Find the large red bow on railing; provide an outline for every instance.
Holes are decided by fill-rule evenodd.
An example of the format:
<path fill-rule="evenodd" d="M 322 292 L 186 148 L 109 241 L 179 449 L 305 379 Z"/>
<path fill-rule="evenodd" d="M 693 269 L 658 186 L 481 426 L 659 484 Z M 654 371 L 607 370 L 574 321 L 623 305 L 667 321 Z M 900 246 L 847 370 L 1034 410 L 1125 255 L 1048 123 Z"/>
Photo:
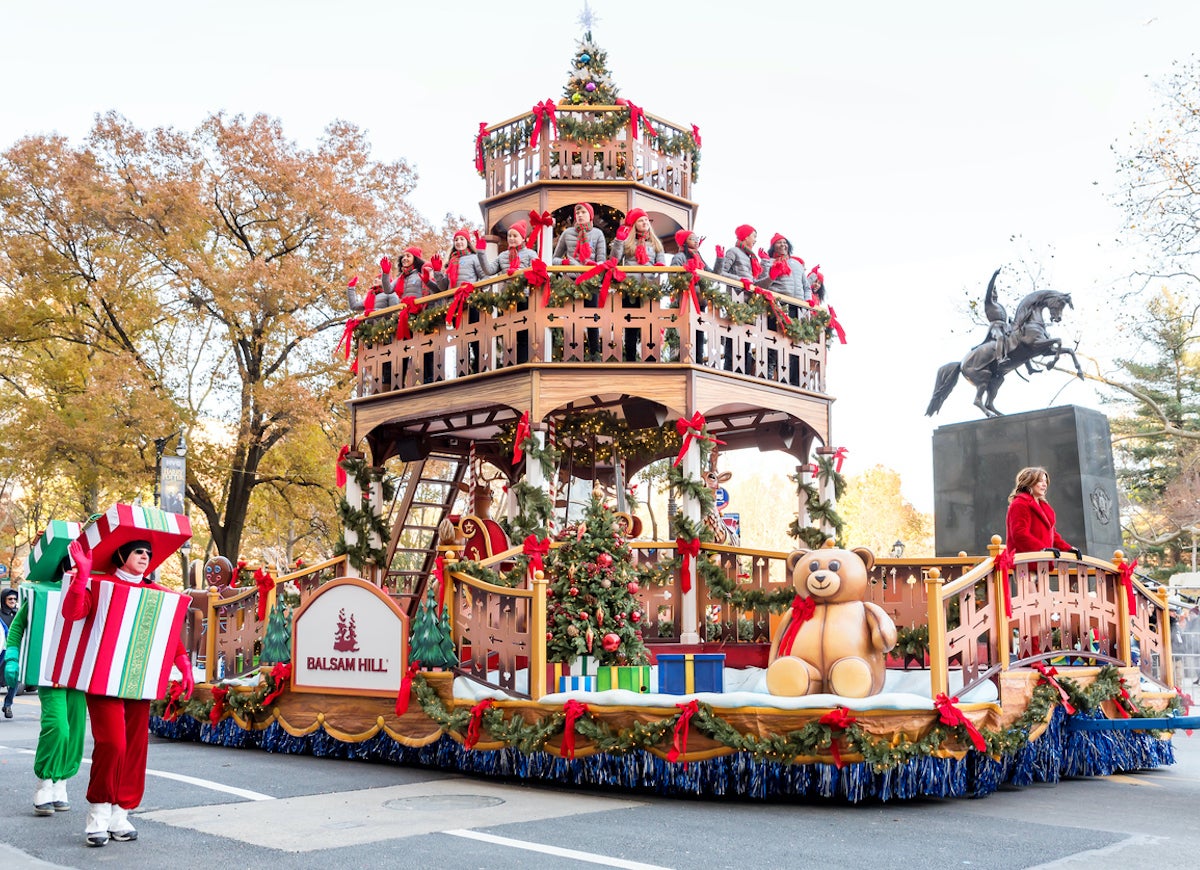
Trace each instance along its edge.
<path fill-rule="evenodd" d="M 843 447 L 838 447 L 833 454 L 832 458 L 834 465 L 834 471 L 837 473 L 841 473 L 843 462 L 848 452 L 847 448 Z"/>
<path fill-rule="evenodd" d="M 857 721 L 845 707 L 839 707 L 824 715 L 818 720 L 820 724 L 828 726 L 832 731 L 844 731 Z M 830 749 L 836 767 L 840 769 L 844 766 L 841 755 L 839 743 L 839 734 L 831 734 Z"/>
<path fill-rule="evenodd" d="M 226 699 L 229 692 L 228 687 L 214 686 L 211 690 L 213 705 L 209 716 L 210 724 L 215 727 L 219 724 L 224 712 Z"/>
<path fill-rule="evenodd" d="M 542 229 L 554 227 L 554 220 L 552 216 L 548 211 L 544 211 L 539 214 L 536 210 L 529 211 L 529 228 L 530 236 L 536 239 L 536 250 L 540 258 L 542 251 Z"/>
<path fill-rule="evenodd" d="M 814 598 L 795 595 L 791 607 L 791 618 L 788 626 L 780 641 L 779 650 L 781 655 L 789 655 L 795 639 L 802 625 L 815 615 L 815 602 Z"/>
<path fill-rule="evenodd" d="M 460 327 L 463 315 L 466 308 L 468 296 L 476 290 L 472 283 L 468 282 L 463 284 L 456 290 L 447 310 L 445 320 L 447 326 Z"/>
<path fill-rule="evenodd" d="M 705 419 L 698 410 L 690 419 L 682 417 L 677 420 L 676 427 L 678 433 L 683 440 L 678 455 L 672 466 L 679 466 L 691 444 L 693 438 L 723 446 L 726 442 L 709 435 L 703 431 L 706 423 Z"/>
<path fill-rule="evenodd" d="M 549 538 L 540 539 L 534 534 L 530 534 L 524 539 L 522 553 L 530 557 L 528 569 L 530 575 L 539 570 L 544 570 L 544 563 L 543 558 L 548 554 L 551 542 Z"/>
<path fill-rule="evenodd" d="M 691 127 L 693 136 L 697 149 L 700 149 L 702 146 L 702 142 L 700 132 L 698 126 L 693 124 Z"/>
<path fill-rule="evenodd" d="M 943 693 L 939 693 L 935 700 L 935 705 L 939 713 L 941 723 L 953 726 L 961 726 L 965 728 L 976 750 L 982 752 L 986 750 L 986 743 L 982 735 L 974 724 L 955 706 L 959 699 L 955 697 L 949 697 Z"/>
<path fill-rule="evenodd" d="M 766 302 L 776 319 L 781 323 L 786 325 L 791 323 L 791 319 L 786 313 L 778 304 L 773 293 L 769 290 L 755 286 L 747 279 L 743 278 L 742 281 L 744 288 L 748 293 L 761 296 Z"/>
<path fill-rule="evenodd" d="M 845 331 L 837 318 L 836 313 L 833 307 L 829 305 L 828 310 L 830 318 L 829 328 L 833 330 L 837 336 L 841 344 L 847 344 Z"/>
<path fill-rule="evenodd" d="M 465 749 L 472 749 L 477 743 L 479 739 L 482 717 L 484 713 L 493 703 L 492 699 L 484 699 L 472 707 L 470 713 L 470 719 L 464 745 Z"/>
<path fill-rule="evenodd" d="M 1131 616 L 1136 616 L 1137 611 L 1136 606 L 1136 596 L 1133 584 L 1133 575 L 1138 561 L 1136 558 L 1130 563 L 1123 562 L 1120 568 L 1120 580 L 1126 592 L 1129 614 Z"/>
<path fill-rule="evenodd" d="M 483 140 L 489 135 L 486 122 L 480 122 L 476 142 L 476 157 L 475 166 L 478 173 L 482 175 L 484 172 Z"/>
<path fill-rule="evenodd" d="M 556 105 L 551 98 L 533 106 L 531 111 L 534 116 L 534 124 L 530 139 L 530 149 L 536 148 L 538 144 L 540 131 L 544 122 L 548 119 L 552 126 L 554 137 L 558 137 L 556 118 Z"/>
<path fill-rule="evenodd" d="M 274 579 L 269 572 L 260 567 L 255 571 L 254 578 L 256 587 L 258 591 L 257 612 L 257 618 L 260 622 L 265 618 L 267 611 L 269 593 L 274 589 L 275 583 Z"/>
<path fill-rule="evenodd" d="M 652 137 L 657 137 L 657 132 L 652 126 L 643 109 L 629 101 L 624 101 L 630 111 L 630 120 L 632 136 L 634 140 L 638 140 L 638 132 L 639 126 L 644 126 L 648 135 Z"/>
<path fill-rule="evenodd" d="M 1074 715 L 1077 711 L 1073 704 L 1070 702 L 1068 693 L 1055 678 L 1058 672 L 1056 668 L 1052 667 L 1047 667 L 1043 662 L 1034 662 L 1032 666 L 1040 675 L 1039 683 L 1043 682 L 1048 684 L 1059 692 L 1063 707 L 1067 714 Z"/>
<path fill-rule="evenodd" d="M 1011 584 L 1007 573 L 1014 568 L 1014 561 L 1012 552 L 1006 547 L 995 559 L 994 568 L 1001 576 L 1003 585 L 1005 616 L 1011 620 L 1012 612 Z"/>
<path fill-rule="evenodd" d="M 576 279 L 576 286 L 581 285 L 586 281 L 600 275 L 604 275 L 599 296 L 599 305 L 602 306 L 606 303 L 611 283 L 614 279 L 619 282 L 623 281 L 627 275 L 619 268 L 615 258 L 610 258 L 603 263 L 595 265 L 592 269 L 579 275 Z"/>
<path fill-rule="evenodd" d="M 525 411 L 518 422 L 514 435 L 513 450 L 513 464 L 519 463 L 523 458 L 523 442 L 532 435 L 529 416 L 529 412 Z"/>
<path fill-rule="evenodd" d="M 406 341 L 413 337 L 410 327 L 410 316 L 420 312 L 424 306 L 414 297 L 406 297 L 402 300 L 398 318 L 395 339 L 401 341 Z"/>
<path fill-rule="evenodd" d="M 346 321 L 343 333 L 338 342 L 335 348 L 335 352 L 341 348 L 344 352 L 344 358 L 349 359 L 352 349 L 354 331 L 361 322 L 360 318 L 352 317 Z"/>
<path fill-rule="evenodd" d="M 292 667 L 291 663 L 279 663 L 274 665 L 269 673 L 270 678 L 274 683 L 275 688 L 262 700 L 262 706 L 267 707 L 277 699 L 283 692 L 292 674 Z"/>
<path fill-rule="evenodd" d="M 681 294 L 680 306 L 681 314 L 686 314 L 689 303 L 695 310 L 698 315 L 701 311 L 700 304 L 695 288 L 698 282 L 697 272 L 703 264 L 698 258 L 689 258 L 686 262 L 685 267 L 690 275 L 689 285 Z"/>
<path fill-rule="evenodd" d="M 344 444 L 339 451 L 335 465 L 336 469 L 336 484 L 338 488 L 345 488 L 347 481 L 347 475 L 346 470 L 342 467 L 342 463 L 348 455 L 350 448 L 349 444 Z"/>
<path fill-rule="evenodd" d="M 691 572 L 692 560 L 699 555 L 701 542 L 699 538 L 686 539 L 681 537 L 676 540 L 677 549 L 681 556 L 681 589 L 684 594 L 689 593 L 692 587 L 691 580 Z"/>
<path fill-rule="evenodd" d="M 543 307 L 549 306 L 552 288 L 551 283 L 551 277 L 543 260 L 537 259 L 532 262 L 531 266 L 526 269 L 524 275 L 528 284 L 533 288 L 542 287 L 543 291 L 541 303 Z"/>
<path fill-rule="evenodd" d="M 573 759 L 575 755 L 575 724 L 578 719 L 589 712 L 587 705 L 573 699 L 568 699 L 564 705 L 564 712 L 565 716 L 563 733 L 560 750 L 560 756 L 569 759 Z"/>
<path fill-rule="evenodd" d="M 672 763 L 677 762 L 682 755 L 686 754 L 688 742 L 690 719 L 698 713 L 698 701 L 694 699 L 684 704 L 675 704 L 682 711 L 675 725 L 672 744 L 667 756 L 667 760 Z M 684 769 L 687 769 L 687 762 L 684 762 Z"/>
<path fill-rule="evenodd" d="M 412 680 L 416 675 L 419 670 L 420 664 L 419 660 L 415 660 L 410 662 L 401 681 L 394 710 L 397 716 L 402 716 L 406 713 L 410 703 L 411 695 Z"/>

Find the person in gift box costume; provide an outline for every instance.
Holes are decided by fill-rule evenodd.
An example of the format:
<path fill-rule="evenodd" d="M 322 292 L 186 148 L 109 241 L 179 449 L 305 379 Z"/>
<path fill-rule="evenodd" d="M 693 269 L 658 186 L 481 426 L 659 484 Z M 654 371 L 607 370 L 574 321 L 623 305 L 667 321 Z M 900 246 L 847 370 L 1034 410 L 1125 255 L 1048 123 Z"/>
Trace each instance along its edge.
<path fill-rule="evenodd" d="M 34 773 L 39 782 L 34 797 L 34 814 L 40 816 L 51 816 L 70 809 L 66 781 L 77 774 L 82 760 L 86 722 L 86 704 L 83 692 L 72 688 L 49 685 L 38 685 L 40 707 L 40 730 L 34 762 Z M 69 559 L 63 558 L 55 572 L 56 576 L 52 582 L 29 585 L 30 590 L 17 611 L 8 632 L 3 676 L 8 684 L 14 687 L 22 670 L 28 675 L 32 669 L 21 667 L 22 642 L 27 633 L 44 632 L 44 613 L 30 625 L 32 586 L 55 587 L 71 567 Z M 25 644 L 26 653 L 40 645 Z"/>
<path fill-rule="evenodd" d="M 94 743 L 91 772 L 87 796 L 90 806 L 84 835 L 89 846 L 104 846 L 110 838 L 119 841 L 135 840 L 138 834 L 127 815 L 141 803 L 145 784 L 150 700 L 108 696 L 90 691 L 85 694 Z M 132 540 L 118 546 L 111 556 L 112 573 L 90 576 L 93 552 L 85 535 L 70 544 L 69 551 L 76 564 L 76 572 L 63 599 L 62 616 L 67 623 L 87 619 L 97 608 L 101 581 L 171 592 L 147 579 L 148 572 L 160 563 L 166 554 L 160 554 L 156 560 L 149 540 Z M 184 646 L 176 635 L 167 654 L 180 671 L 185 697 L 190 697 L 194 688 L 191 663 Z"/>

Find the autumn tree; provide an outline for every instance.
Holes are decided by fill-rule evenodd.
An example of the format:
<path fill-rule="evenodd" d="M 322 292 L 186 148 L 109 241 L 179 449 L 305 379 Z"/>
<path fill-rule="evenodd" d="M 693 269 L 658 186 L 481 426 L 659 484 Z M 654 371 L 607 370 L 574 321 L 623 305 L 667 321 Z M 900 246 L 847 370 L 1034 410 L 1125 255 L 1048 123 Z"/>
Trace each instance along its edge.
<path fill-rule="evenodd" d="M 901 476 L 894 470 L 879 464 L 859 474 L 848 476 L 846 491 L 838 504 L 838 510 L 847 524 L 846 539 L 851 546 L 866 546 L 879 556 L 888 555 L 895 541 L 900 540 L 906 545 L 906 555 L 929 555 L 933 553 L 932 516 L 920 512 L 901 495 Z"/>

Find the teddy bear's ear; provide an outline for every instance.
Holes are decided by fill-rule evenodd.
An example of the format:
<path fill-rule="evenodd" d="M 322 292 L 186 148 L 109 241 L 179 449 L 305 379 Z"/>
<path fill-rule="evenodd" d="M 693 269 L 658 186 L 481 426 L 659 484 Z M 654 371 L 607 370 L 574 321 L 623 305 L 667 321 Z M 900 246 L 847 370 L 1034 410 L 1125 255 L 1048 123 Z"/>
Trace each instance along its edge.
<path fill-rule="evenodd" d="M 792 573 L 798 561 L 812 551 L 805 549 L 793 551 L 788 555 L 786 561 L 786 567 L 788 575 Z"/>
<path fill-rule="evenodd" d="M 868 572 L 874 567 L 875 561 L 875 554 L 869 549 L 864 547 L 854 548 L 853 552 L 861 558 Z"/>

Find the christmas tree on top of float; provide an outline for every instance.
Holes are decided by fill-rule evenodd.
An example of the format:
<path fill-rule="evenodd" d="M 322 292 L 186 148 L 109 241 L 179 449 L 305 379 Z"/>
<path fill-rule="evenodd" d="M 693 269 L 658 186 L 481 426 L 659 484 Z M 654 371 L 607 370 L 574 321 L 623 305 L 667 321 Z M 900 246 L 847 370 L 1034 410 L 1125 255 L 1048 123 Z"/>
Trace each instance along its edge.
<path fill-rule="evenodd" d="M 568 73 L 568 80 L 564 90 L 564 102 L 571 105 L 615 105 L 619 93 L 610 76 L 607 67 L 607 53 L 593 41 L 590 28 L 582 40 L 578 41 L 571 68 Z"/>

